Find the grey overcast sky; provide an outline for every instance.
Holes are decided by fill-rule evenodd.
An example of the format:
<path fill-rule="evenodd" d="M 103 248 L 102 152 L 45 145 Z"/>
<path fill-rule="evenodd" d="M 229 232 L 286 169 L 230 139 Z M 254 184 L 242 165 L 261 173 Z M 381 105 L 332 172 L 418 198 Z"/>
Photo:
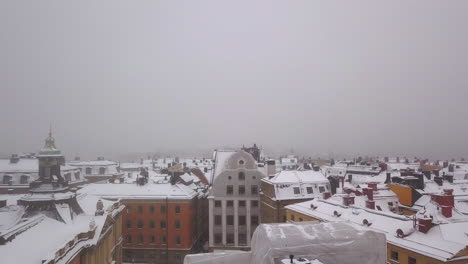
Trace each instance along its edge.
<path fill-rule="evenodd" d="M 0 7 L 0 153 L 36 151 L 41 147 L 51 122 L 59 146 L 70 158 L 75 155 L 94 157 L 98 155 L 113 156 L 130 152 L 172 152 L 197 153 L 224 146 L 239 146 L 255 142 L 274 153 L 294 151 L 299 154 L 320 155 L 388 154 L 442 158 L 468 155 L 468 1 L 374 1 L 218 1 L 34 1 L 2 0 Z"/>

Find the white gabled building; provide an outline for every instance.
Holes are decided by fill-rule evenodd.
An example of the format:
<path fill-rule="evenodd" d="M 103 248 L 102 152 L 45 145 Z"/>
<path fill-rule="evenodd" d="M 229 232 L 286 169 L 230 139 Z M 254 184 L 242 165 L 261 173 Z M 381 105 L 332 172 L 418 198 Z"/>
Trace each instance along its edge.
<path fill-rule="evenodd" d="M 220 151 L 214 153 L 215 164 L 211 180 L 211 188 L 209 194 L 209 246 L 211 249 L 222 248 L 250 248 L 251 236 L 260 222 L 259 196 L 260 180 L 265 177 L 265 173 L 258 165 L 252 155 L 242 150 L 236 151 Z"/>

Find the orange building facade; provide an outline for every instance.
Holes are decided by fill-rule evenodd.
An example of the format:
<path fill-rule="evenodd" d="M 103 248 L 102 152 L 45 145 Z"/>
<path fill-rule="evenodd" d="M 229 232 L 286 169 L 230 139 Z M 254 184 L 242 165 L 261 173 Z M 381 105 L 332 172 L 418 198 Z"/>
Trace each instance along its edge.
<path fill-rule="evenodd" d="M 209 214 L 203 210 L 207 210 L 207 206 L 206 199 L 195 196 L 184 199 L 173 198 L 169 197 L 165 198 L 143 199 L 129 199 L 121 201 L 126 205 L 122 223 L 123 243 L 123 256 L 124 262 L 167 263 L 182 263 L 186 254 L 200 251 L 203 243 L 207 236 L 208 220 L 203 218 Z"/>

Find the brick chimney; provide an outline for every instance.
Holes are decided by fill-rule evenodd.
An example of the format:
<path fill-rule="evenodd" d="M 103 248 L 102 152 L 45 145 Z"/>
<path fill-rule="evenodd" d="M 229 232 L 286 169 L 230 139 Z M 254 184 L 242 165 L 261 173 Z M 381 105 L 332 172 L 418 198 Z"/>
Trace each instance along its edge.
<path fill-rule="evenodd" d="M 354 204 L 354 201 L 355 197 L 353 196 L 345 195 L 347 196 L 343 196 L 343 205 L 345 206 L 349 206 Z"/>
<path fill-rule="evenodd" d="M 330 198 L 331 197 L 331 193 L 329 192 L 325 192 L 321 195 L 323 195 L 323 199 L 325 200 Z"/>
<path fill-rule="evenodd" d="M 453 189 L 444 189 L 442 194 L 435 194 L 431 195 L 431 200 L 437 203 L 441 208 L 441 212 L 444 216 L 448 218 L 452 217 L 452 210 L 454 206 L 454 202 Z"/>
<path fill-rule="evenodd" d="M 375 210 L 375 201 L 371 200 L 366 200 L 366 208 L 370 209 Z"/>
<path fill-rule="evenodd" d="M 366 194 L 368 199 L 369 200 L 373 200 L 373 196 L 374 190 L 371 188 L 366 188 L 367 190 Z"/>
<path fill-rule="evenodd" d="M 417 219 L 418 222 L 417 227 L 418 225 L 418 230 L 423 233 L 426 233 L 431 229 L 432 225 L 432 218 L 428 217 L 422 217 Z"/>
<path fill-rule="evenodd" d="M 368 183 L 368 187 L 371 188 L 375 191 L 377 191 L 377 183 Z"/>

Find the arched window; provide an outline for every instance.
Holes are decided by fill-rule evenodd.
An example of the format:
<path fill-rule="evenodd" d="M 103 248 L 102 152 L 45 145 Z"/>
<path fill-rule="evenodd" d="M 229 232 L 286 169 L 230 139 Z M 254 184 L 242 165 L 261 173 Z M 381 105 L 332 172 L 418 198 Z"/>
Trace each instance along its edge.
<path fill-rule="evenodd" d="M 143 221 L 142 220 L 138 220 L 137 226 L 140 230 L 141 229 L 143 228 Z"/>
<path fill-rule="evenodd" d="M 243 172 L 239 172 L 238 176 L 239 180 L 245 180 L 245 173 Z"/>
<path fill-rule="evenodd" d="M 86 168 L 85 171 L 86 175 L 91 175 L 92 173 L 92 168 L 90 167 Z"/>
<path fill-rule="evenodd" d="M 106 168 L 104 167 L 100 167 L 99 170 L 99 174 L 102 175 L 106 174 Z"/>
<path fill-rule="evenodd" d="M 27 175 L 22 175 L 20 178 L 20 184 L 28 184 L 29 180 L 29 176 Z"/>

